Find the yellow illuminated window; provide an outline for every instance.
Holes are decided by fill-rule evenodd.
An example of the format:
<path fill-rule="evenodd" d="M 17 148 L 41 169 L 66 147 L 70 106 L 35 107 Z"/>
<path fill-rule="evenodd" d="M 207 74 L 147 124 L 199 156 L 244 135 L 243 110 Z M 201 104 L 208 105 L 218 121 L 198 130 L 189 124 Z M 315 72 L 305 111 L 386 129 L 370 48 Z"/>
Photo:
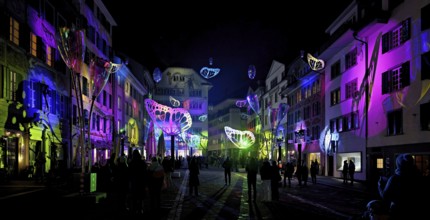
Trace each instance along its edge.
<path fill-rule="evenodd" d="M 52 66 L 52 50 L 50 46 L 46 46 L 46 63 L 48 66 Z"/>
<path fill-rule="evenodd" d="M 30 33 L 31 44 L 30 47 L 31 47 L 30 49 L 31 55 L 35 56 L 36 58 L 37 54 L 37 37 L 34 33 Z"/>
<path fill-rule="evenodd" d="M 379 169 L 383 169 L 383 158 L 377 158 L 376 165 L 378 170 Z"/>
<path fill-rule="evenodd" d="M 17 45 L 19 45 L 19 25 L 18 21 L 17 21 L 11 17 L 10 18 L 10 29 L 9 34 L 10 32 L 10 36 L 9 40 L 13 42 Z"/>

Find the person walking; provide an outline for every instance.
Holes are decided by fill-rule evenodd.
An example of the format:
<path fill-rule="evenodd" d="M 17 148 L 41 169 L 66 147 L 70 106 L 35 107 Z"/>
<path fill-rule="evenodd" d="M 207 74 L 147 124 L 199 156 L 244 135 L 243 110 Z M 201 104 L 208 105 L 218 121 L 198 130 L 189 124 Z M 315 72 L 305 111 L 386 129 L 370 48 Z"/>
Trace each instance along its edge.
<path fill-rule="evenodd" d="M 350 185 L 353 185 L 354 179 L 355 169 L 355 165 L 353 161 L 351 160 L 349 160 L 348 171 L 350 179 Z"/>
<path fill-rule="evenodd" d="M 132 214 L 137 214 L 142 215 L 144 210 L 143 202 L 146 197 L 146 189 L 148 180 L 147 175 L 147 164 L 142 158 L 138 149 L 133 150 L 131 162 L 129 164 L 130 194 L 131 204 L 131 210 Z"/>
<path fill-rule="evenodd" d="M 193 191 L 195 196 L 199 196 L 198 190 L 199 182 L 199 165 L 196 157 L 194 155 L 190 161 L 188 169 L 189 169 L 189 194 L 191 198 L 193 195 Z"/>
<path fill-rule="evenodd" d="M 248 202 L 251 202 L 251 198 L 254 203 L 256 202 L 257 194 L 256 185 L 258 169 L 258 165 L 256 160 L 255 157 L 251 157 L 248 163 L 245 168 L 246 172 L 247 172 L 248 190 Z"/>
<path fill-rule="evenodd" d="M 161 200 L 161 192 L 163 184 L 164 178 L 164 170 L 162 166 L 158 161 L 158 158 L 154 156 L 154 157 L 151 158 L 151 163 L 148 168 L 148 172 L 149 180 L 148 185 L 150 200 L 150 206 L 151 212 L 155 213 L 159 211 L 160 210 Z"/>
<path fill-rule="evenodd" d="M 318 170 L 318 162 L 316 158 L 315 161 L 312 161 L 311 164 L 310 172 L 311 176 L 312 183 L 315 184 L 317 183 L 317 179 L 316 178 Z"/>
<path fill-rule="evenodd" d="M 174 170 L 174 162 L 170 155 L 163 158 L 162 165 L 165 172 L 165 176 L 164 181 L 167 190 L 173 190 L 174 185 L 172 179 L 171 175 Z"/>
<path fill-rule="evenodd" d="M 225 184 L 226 186 L 227 184 L 230 185 L 231 183 L 231 173 L 232 163 L 229 157 L 228 156 L 224 162 L 223 161 L 222 167 L 224 168 Z"/>
<path fill-rule="evenodd" d="M 283 186 L 286 187 L 286 184 L 288 178 L 288 187 L 291 188 L 291 181 L 294 171 L 294 166 L 292 162 L 287 162 L 284 168 L 284 177 Z"/>
<path fill-rule="evenodd" d="M 307 166 L 305 161 L 303 161 L 301 168 L 302 172 L 301 170 L 301 178 L 304 186 L 307 186 L 308 178 L 309 174 L 309 170 L 308 166 Z"/>
<path fill-rule="evenodd" d="M 272 163 L 270 173 L 271 171 L 271 183 L 270 187 L 271 189 L 271 193 L 272 201 L 278 201 L 279 199 L 279 183 L 282 179 L 279 172 L 279 167 L 277 166 L 277 162 L 273 160 Z"/>
<path fill-rule="evenodd" d="M 344 160 L 342 171 L 343 179 L 343 184 L 347 184 L 348 180 L 348 164 L 347 160 Z"/>
<path fill-rule="evenodd" d="M 263 162 L 262 166 L 260 168 L 260 177 L 262 181 L 262 201 L 270 201 L 272 200 L 271 195 L 271 167 L 269 162 L 266 158 Z"/>

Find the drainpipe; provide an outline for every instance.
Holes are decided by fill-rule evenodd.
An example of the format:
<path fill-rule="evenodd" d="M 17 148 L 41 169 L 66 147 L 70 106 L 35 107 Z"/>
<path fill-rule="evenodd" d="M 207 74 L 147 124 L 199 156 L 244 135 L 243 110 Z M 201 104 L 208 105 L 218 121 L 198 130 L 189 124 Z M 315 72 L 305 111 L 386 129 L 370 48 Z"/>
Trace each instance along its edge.
<path fill-rule="evenodd" d="M 354 39 L 364 44 L 365 46 L 365 74 L 364 78 L 365 82 L 365 112 L 364 110 L 365 116 L 365 148 L 366 168 L 368 164 L 368 155 L 367 151 L 368 145 L 368 120 L 369 100 L 369 79 L 368 60 L 368 42 L 362 40 L 357 37 L 357 33 L 355 30 L 353 34 Z M 366 179 L 368 179 L 369 173 L 369 169 L 366 169 Z"/>

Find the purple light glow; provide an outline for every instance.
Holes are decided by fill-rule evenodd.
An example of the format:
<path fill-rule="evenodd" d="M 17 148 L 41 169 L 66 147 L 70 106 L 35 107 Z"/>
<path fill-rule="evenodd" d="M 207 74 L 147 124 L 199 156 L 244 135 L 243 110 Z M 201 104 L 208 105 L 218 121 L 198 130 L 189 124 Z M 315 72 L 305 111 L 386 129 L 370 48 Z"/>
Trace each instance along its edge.
<path fill-rule="evenodd" d="M 27 10 L 28 16 L 28 23 L 31 29 L 34 33 L 37 36 L 41 37 L 43 42 L 53 48 L 56 48 L 57 46 L 55 38 L 55 30 L 53 26 L 48 22 L 38 16 L 38 12 L 33 9 L 34 8 L 28 7 L 28 12 Z"/>
<path fill-rule="evenodd" d="M 247 100 L 249 105 L 254 111 L 258 116 L 260 113 L 260 109 L 259 102 L 257 94 L 251 94 L 247 96 Z"/>

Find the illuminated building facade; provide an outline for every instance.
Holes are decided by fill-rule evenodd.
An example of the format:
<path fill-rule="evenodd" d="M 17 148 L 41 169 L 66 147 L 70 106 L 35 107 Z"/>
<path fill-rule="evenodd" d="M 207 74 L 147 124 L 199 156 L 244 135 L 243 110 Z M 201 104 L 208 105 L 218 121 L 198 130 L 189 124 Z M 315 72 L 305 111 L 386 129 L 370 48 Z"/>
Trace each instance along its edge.
<path fill-rule="evenodd" d="M 89 63 L 92 58 L 99 58 L 114 62 L 123 62 L 113 54 L 112 43 L 112 26 L 117 25 L 101 0 L 84 0 L 62 1 L 38 0 L 26 1 L 0 1 L 0 107 L 1 111 L 0 118 L 0 169 L 12 177 L 24 177 L 30 167 L 34 166 L 38 153 L 45 153 L 47 159 L 43 169 L 47 173 L 54 169 L 66 169 L 79 168 L 81 164 L 81 148 L 78 144 L 79 131 L 77 122 L 78 118 L 76 98 L 71 81 L 71 74 L 57 49 L 56 35 L 58 27 L 68 27 L 85 30 L 85 59 L 81 66 L 79 77 L 83 95 L 86 129 L 90 129 L 92 148 L 87 150 L 85 158 L 91 157 L 91 163 L 105 163 L 111 152 L 119 152 L 119 128 L 125 128 L 128 121 L 132 118 L 136 120 L 142 133 L 144 129 L 140 119 L 145 118 L 143 105 L 137 105 L 127 112 L 122 110 L 127 108 L 125 103 L 132 105 L 144 99 L 141 97 L 150 93 L 152 80 L 142 67 L 132 69 L 128 67 L 121 72 L 113 74 L 95 101 L 90 122 L 88 118 L 91 100 L 90 93 L 91 89 Z M 136 146 L 144 146 L 143 136 L 137 140 L 131 135 Z M 125 98 L 117 102 L 118 93 Z M 144 79 L 128 74 L 143 75 Z M 125 90 L 126 82 L 130 86 Z M 121 106 L 121 112 L 116 109 Z"/>
<path fill-rule="evenodd" d="M 286 83 L 282 86 L 280 95 L 286 97 L 289 108 L 284 126 L 288 151 L 287 159 L 296 164 L 299 152 L 299 147 L 301 147 L 301 161 L 305 162 L 308 167 L 310 167 L 311 162 L 317 160 L 320 165 L 323 157 L 319 143 L 319 139 L 324 123 L 324 107 L 323 102 L 324 96 L 323 89 L 323 78 L 324 74 L 320 72 L 311 69 L 304 57 L 298 57 L 287 66 L 285 79 Z M 304 137 L 297 137 L 296 134 L 300 129 L 304 130 Z"/>
<path fill-rule="evenodd" d="M 207 148 L 207 144 L 200 144 L 201 142 L 195 146 L 191 143 L 189 138 L 193 135 L 199 135 L 201 139 L 208 140 L 208 122 L 207 117 L 201 117 L 208 114 L 208 95 L 209 91 L 212 87 L 212 84 L 197 73 L 193 69 L 180 67 L 170 67 L 163 71 L 161 81 L 155 85 L 155 92 L 153 98 L 157 103 L 167 106 L 187 109 L 192 118 L 192 125 L 182 137 L 175 137 L 175 151 L 173 155 L 185 157 L 191 155 L 201 156 L 202 155 L 206 155 Z M 164 134 L 165 144 L 165 154 L 170 156 L 171 146 L 171 136 Z"/>
<path fill-rule="evenodd" d="M 343 160 L 354 160 L 356 167 L 356 179 L 369 181 L 375 184 L 380 175 L 389 175 L 394 173 L 396 155 L 402 153 L 410 153 L 414 155 L 417 167 L 424 174 L 429 167 L 429 160 L 428 147 L 430 140 L 428 135 L 430 118 L 428 116 L 430 96 L 428 92 L 429 70 L 428 60 L 430 47 L 429 43 L 430 19 L 430 1 L 417 1 L 413 0 L 397 1 L 387 1 L 372 1 L 372 6 L 360 1 L 352 2 L 331 26 L 325 31 L 332 36 L 332 41 L 323 49 L 319 58 L 326 61 L 325 78 L 325 92 L 326 115 L 325 120 L 331 133 L 336 131 L 338 135 L 336 151 L 333 155 L 333 175 L 337 177 L 341 175 L 340 168 Z"/>

